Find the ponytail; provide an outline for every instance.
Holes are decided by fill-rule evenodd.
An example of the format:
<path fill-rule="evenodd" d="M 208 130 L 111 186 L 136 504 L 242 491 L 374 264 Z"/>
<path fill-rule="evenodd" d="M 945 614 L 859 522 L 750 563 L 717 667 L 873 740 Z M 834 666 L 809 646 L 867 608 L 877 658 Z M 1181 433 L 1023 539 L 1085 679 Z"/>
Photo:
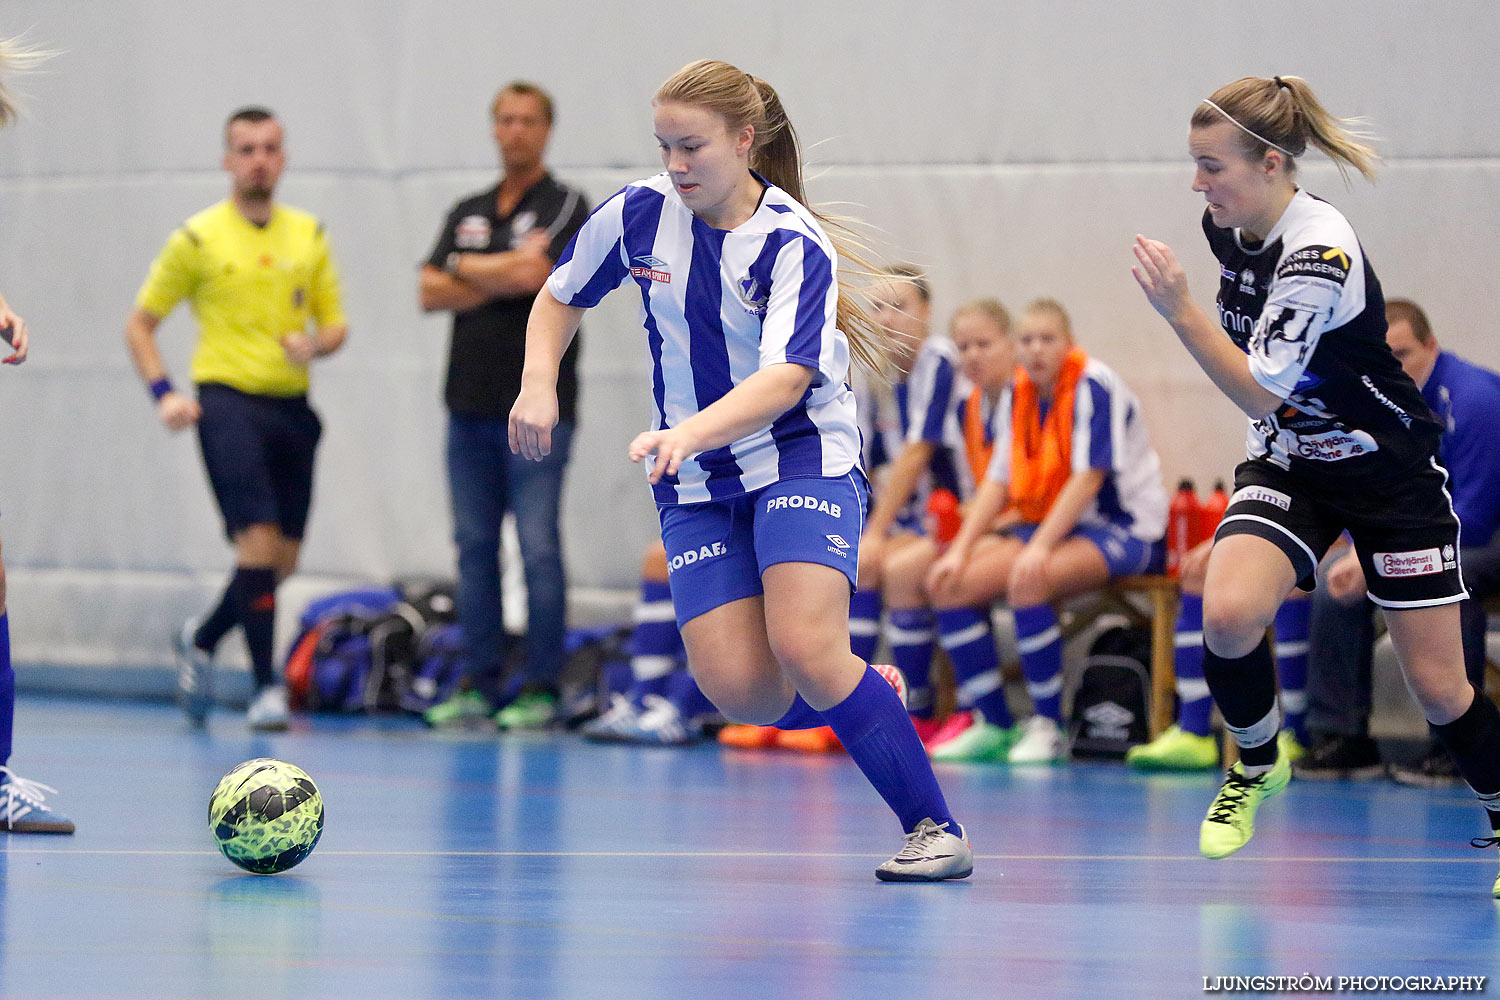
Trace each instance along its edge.
<path fill-rule="evenodd" d="M 808 203 L 803 179 L 800 143 L 777 92 L 770 84 L 719 60 L 699 60 L 683 67 L 660 86 L 653 100 L 682 102 L 710 109 L 725 120 L 732 132 L 749 125 L 754 132 L 750 166 L 767 181 L 784 191 L 807 209 L 825 230 L 840 260 L 853 266 L 847 270 L 866 277 L 877 277 L 877 269 L 869 263 L 870 249 L 857 237 L 855 220 L 825 214 Z M 876 376 L 888 378 L 891 371 L 891 334 L 873 320 L 865 296 L 839 277 L 836 323 L 847 337 L 854 360 Z"/>
<path fill-rule="evenodd" d="M 1374 180 L 1379 156 L 1366 140 L 1370 137 L 1358 130 L 1361 120 L 1336 118 L 1323 106 L 1304 79 L 1294 76 L 1278 76 L 1270 78 L 1246 77 L 1223 86 L 1197 108 L 1190 121 L 1193 127 L 1207 127 L 1227 119 L 1240 129 L 1246 158 L 1257 159 L 1273 148 L 1285 155 L 1288 173 L 1295 171 L 1297 157 L 1303 154 L 1311 143 L 1332 159 L 1347 182 L 1351 166 L 1368 180 Z"/>
<path fill-rule="evenodd" d="M 19 109 L 15 94 L 6 84 L 6 78 L 13 73 L 24 72 L 51 57 L 54 53 L 26 46 L 19 38 L 0 39 L 0 128 L 13 124 L 18 115 Z"/>

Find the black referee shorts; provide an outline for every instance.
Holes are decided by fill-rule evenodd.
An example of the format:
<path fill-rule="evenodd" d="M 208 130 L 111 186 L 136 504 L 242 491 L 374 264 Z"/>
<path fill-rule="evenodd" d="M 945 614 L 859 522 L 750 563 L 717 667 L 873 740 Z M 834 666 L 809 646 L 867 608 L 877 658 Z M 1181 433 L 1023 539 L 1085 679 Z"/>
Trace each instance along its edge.
<path fill-rule="evenodd" d="M 1270 541 L 1286 554 L 1299 578 L 1298 586 L 1308 592 L 1314 588 L 1316 566 L 1341 533 L 1348 530 L 1364 571 L 1369 597 L 1378 605 L 1396 608 L 1426 607 L 1456 602 L 1466 597 L 1459 561 L 1459 527 L 1447 488 L 1447 473 L 1435 462 L 1408 475 L 1389 479 L 1335 481 L 1294 474 L 1264 460 L 1246 460 L 1236 468 L 1234 494 L 1214 538 L 1247 533 Z"/>
<path fill-rule="evenodd" d="M 285 538 L 302 539 L 310 508 L 315 455 L 322 424 L 304 396 L 283 398 L 248 394 L 221 384 L 204 382 L 197 389 L 202 412 L 197 429 L 205 467 L 230 540 L 247 526 L 259 523 L 277 524 Z"/>

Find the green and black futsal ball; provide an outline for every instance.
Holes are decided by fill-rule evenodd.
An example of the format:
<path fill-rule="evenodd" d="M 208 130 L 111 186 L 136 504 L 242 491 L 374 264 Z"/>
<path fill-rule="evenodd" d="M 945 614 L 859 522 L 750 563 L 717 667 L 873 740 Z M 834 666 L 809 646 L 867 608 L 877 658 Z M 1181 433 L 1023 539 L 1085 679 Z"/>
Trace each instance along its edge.
<path fill-rule="evenodd" d="M 311 778 L 300 768 L 279 760 L 259 757 L 236 766 L 221 779 L 210 798 L 208 823 L 221 852 L 236 865 L 256 874 L 273 874 L 293 868 L 313 851 L 323 831 L 324 808 L 321 794 Z"/>

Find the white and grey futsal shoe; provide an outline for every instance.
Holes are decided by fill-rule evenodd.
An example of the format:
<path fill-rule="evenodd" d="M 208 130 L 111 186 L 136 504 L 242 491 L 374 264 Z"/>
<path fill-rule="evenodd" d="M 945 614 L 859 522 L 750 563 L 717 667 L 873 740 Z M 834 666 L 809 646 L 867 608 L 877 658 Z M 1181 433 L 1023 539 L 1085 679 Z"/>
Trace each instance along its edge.
<path fill-rule="evenodd" d="M 951 824 L 957 832 L 950 832 L 948 823 L 936 824 L 931 818 L 923 818 L 913 832 L 905 835 L 906 845 L 897 855 L 877 868 L 876 877 L 883 881 L 925 882 L 968 878 L 973 868 L 973 853 L 962 826 L 956 823 Z"/>

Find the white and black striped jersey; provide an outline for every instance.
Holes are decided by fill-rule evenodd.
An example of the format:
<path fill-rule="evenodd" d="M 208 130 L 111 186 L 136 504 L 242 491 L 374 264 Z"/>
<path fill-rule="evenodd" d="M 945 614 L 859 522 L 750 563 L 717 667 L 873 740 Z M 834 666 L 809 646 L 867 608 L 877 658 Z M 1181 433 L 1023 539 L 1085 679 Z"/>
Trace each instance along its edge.
<path fill-rule="evenodd" d="M 753 217 L 731 231 L 714 229 L 699 219 L 682 203 L 666 172 L 627 186 L 593 211 L 561 257 L 546 286 L 559 303 L 588 308 L 629 279 L 641 294 L 641 317 L 653 363 L 654 429 L 675 426 L 720 398 L 759 369 L 778 363 L 796 363 L 815 370 L 814 380 L 801 400 L 767 427 L 723 447 L 701 453 L 683 462 L 676 476 L 665 476 L 653 487 L 657 504 L 671 505 L 732 498 L 785 479 L 842 476 L 858 464 L 860 446 L 853 392 L 848 386 L 849 352 L 846 336 L 836 327 L 837 257 L 833 245 L 810 212 L 782 189 L 769 184 Z"/>
<path fill-rule="evenodd" d="M 1202 225 L 1221 268 L 1217 305 L 1221 324 L 1236 345 L 1250 356 L 1249 369 L 1256 382 L 1286 402 L 1264 419 L 1250 421 L 1246 447 L 1250 458 L 1267 460 L 1283 468 L 1346 478 L 1400 473 L 1427 462 L 1436 451 L 1440 430 L 1413 381 L 1405 374 L 1386 343 L 1385 305 L 1380 285 L 1349 222 L 1329 204 L 1299 189 L 1278 222 L 1259 244 L 1245 244 L 1239 230 L 1216 227 L 1206 211 Z"/>

